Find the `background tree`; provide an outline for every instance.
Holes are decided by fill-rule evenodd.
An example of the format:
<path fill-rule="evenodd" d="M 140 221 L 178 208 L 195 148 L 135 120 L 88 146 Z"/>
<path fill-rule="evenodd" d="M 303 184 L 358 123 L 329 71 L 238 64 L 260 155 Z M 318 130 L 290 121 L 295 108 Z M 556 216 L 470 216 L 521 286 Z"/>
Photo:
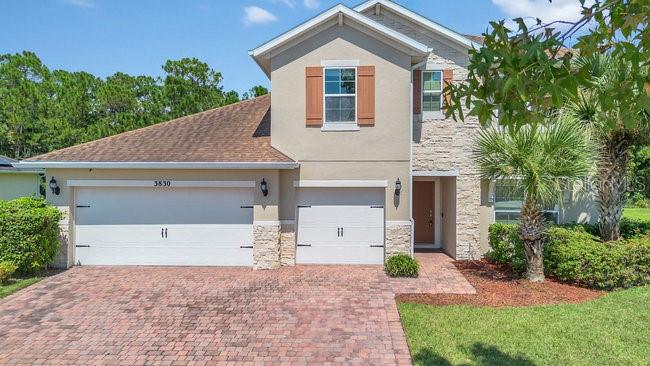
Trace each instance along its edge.
<path fill-rule="evenodd" d="M 599 216 L 599 230 L 602 241 L 620 240 L 620 224 L 628 190 L 628 168 L 634 146 L 647 144 L 650 140 L 650 120 L 644 111 L 643 98 L 636 93 L 635 81 L 632 77 L 631 63 L 619 56 L 612 56 L 608 54 L 594 54 L 578 57 L 575 62 L 577 69 L 587 72 L 587 85 L 581 88 L 576 97 L 568 101 L 566 111 L 587 124 L 598 146 L 596 180 Z M 620 99 L 615 96 L 620 94 L 625 99 Z"/>
<path fill-rule="evenodd" d="M 33 52 L 25 52 L 18 54 L 0 54 L 0 154 L 22 159 L 38 154 L 157 123 L 177 117 L 240 101 L 237 91 L 223 91 L 221 74 L 197 59 L 168 60 L 163 67 L 165 74 L 163 78 L 147 76 L 134 76 L 119 72 L 104 79 L 86 72 L 50 71 Z M 259 94 L 266 91 L 263 87 L 254 87 L 251 92 Z"/>
<path fill-rule="evenodd" d="M 177 61 L 169 60 L 163 65 L 163 69 L 166 73 L 163 84 L 163 93 L 169 104 L 171 117 L 176 118 L 206 110 L 224 105 L 225 96 L 221 85 L 222 79 L 222 74 L 210 68 L 208 64 L 202 62 L 195 58 L 184 58 Z"/>
<path fill-rule="evenodd" d="M 268 89 L 265 87 L 261 85 L 258 85 L 254 86 L 248 91 L 243 94 L 242 99 L 248 99 L 260 97 L 260 96 L 268 94 Z"/>
<path fill-rule="evenodd" d="M 585 176 L 590 168 L 590 145 L 579 123 L 569 116 L 564 115 L 556 119 L 545 127 L 536 127 L 528 125 L 515 129 L 493 126 L 482 129 L 476 142 L 475 155 L 482 178 L 491 180 L 502 179 L 518 179 L 524 192 L 524 202 L 521 210 L 519 234 L 524 245 L 527 265 L 527 278 L 536 282 L 544 280 L 543 246 L 546 234 L 543 212 L 544 205 L 556 203 L 562 191 L 562 181 Z"/>

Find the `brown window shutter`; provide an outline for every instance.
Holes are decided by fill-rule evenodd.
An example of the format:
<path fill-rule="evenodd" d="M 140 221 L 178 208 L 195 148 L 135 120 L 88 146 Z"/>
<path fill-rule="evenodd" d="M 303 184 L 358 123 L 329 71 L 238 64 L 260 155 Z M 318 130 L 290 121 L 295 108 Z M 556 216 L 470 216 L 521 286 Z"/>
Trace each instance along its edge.
<path fill-rule="evenodd" d="M 422 80 L 422 70 L 414 70 L 413 73 L 413 114 L 420 114 L 422 106 L 421 107 L 422 96 L 421 98 L 422 88 L 421 82 Z"/>
<path fill-rule="evenodd" d="M 322 126 L 323 122 L 323 68 L 319 66 L 320 67 L 306 67 L 306 126 Z"/>
<path fill-rule="evenodd" d="M 374 126 L 375 122 L 375 66 L 359 66 L 357 69 L 357 91 L 358 95 L 357 106 L 357 115 L 358 125 L 363 126 Z"/>
<path fill-rule="evenodd" d="M 447 86 L 452 84 L 453 80 L 453 73 L 454 75 L 453 69 L 447 69 L 443 70 L 443 88 L 446 88 Z M 453 101 L 452 102 L 451 96 L 448 91 L 444 91 L 445 106 L 450 105 L 451 105 Z"/>

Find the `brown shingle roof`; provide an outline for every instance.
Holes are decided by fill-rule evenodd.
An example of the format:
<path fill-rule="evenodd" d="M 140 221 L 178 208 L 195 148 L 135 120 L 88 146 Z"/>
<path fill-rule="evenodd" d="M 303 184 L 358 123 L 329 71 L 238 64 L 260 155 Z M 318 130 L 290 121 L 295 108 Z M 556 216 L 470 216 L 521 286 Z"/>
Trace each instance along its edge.
<path fill-rule="evenodd" d="M 292 160 L 271 146 L 270 131 L 270 109 L 271 95 L 266 95 L 257 98 L 183 117 L 169 121 L 55 151 L 28 159 L 26 161 L 89 162 L 291 162 Z"/>

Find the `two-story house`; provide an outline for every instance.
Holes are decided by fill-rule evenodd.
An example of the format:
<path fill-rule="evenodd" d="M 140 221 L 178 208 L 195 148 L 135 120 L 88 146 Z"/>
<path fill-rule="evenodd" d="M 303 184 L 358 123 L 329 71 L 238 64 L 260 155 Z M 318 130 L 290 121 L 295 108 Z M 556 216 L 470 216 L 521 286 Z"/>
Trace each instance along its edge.
<path fill-rule="evenodd" d="M 340 4 L 250 51 L 250 55 L 271 80 L 272 94 L 45 154 L 22 162 L 21 166 L 45 169 L 48 185 L 47 200 L 67 212 L 59 265 L 241 265 L 264 269 L 297 264 L 379 264 L 395 253 L 411 253 L 421 248 L 440 248 L 456 259 L 476 258 L 487 250 L 487 227 L 496 220 L 516 220 L 520 203 L 513 182 L 488 182 L 480 180 L 472 155 L 472 145 L 479 127 L 477 120 L 455 121 L 444 117 L 445 96 L 443 90 L 446 83 L 459 83 L 466 79 L 469 49 L 480 46 L 480 38 L 464 36 L 388 0 L 370 0 L 353 9 Z M 548 217 L 559 222 L 588 221 L 594 218 L 589 202 L 568 191 L 564 200 L 548 210 Z"/>

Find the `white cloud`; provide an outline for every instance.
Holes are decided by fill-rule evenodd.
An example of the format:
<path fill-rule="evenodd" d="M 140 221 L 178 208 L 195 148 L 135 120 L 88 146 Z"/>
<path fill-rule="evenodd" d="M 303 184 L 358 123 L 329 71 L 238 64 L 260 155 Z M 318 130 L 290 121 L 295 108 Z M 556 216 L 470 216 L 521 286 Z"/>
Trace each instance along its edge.
<path fill-rule="evenodd" d="M 320 6 L 320 1 L 318 0 L 303 0 L 303 5 L 308 8 L 313 9 L 319 8 Z"/>
<path fill-rule="evenodd" d="M 82 8 L 92 8 L 96 5 L 94 0 L 65 0 L 68 4 Z"/>
<path fill-rule="evenodd" d="M 245 14 L 243 21 L 247 25 L 259 24 L 263 24 L 275 21 L 278 19 L 275 15 L 264 9 L 256 6 L 249 6 L 244 8 Z"/>
<path fill-rule="evenodd" d="M 283 4 L 291 8 L 294 8 L 296 4 L 296 1 L 294 0 L 271 0 L 271 2 L 276 4 L 279 3 Z"/>
<path fill-rule="evenodd" d="M 582 17 L 581 12 L 582 8 L 578 0 L 554 0 L 550 2 L 547 0 L 492 0 L 492 2 L 510 17 L 514 18 L 519 17 L 526 19 L 533 20 L 537 18 L 541 19 L 545 24 L 553 21 L 576 21 Z M 567 25 L 558 24 L 554 27 L 560 29 L 568 27 Z M 508 23 L 511 27 L 513 23 Z M 589 4 L 591 1 L 587 1 Z"/>

